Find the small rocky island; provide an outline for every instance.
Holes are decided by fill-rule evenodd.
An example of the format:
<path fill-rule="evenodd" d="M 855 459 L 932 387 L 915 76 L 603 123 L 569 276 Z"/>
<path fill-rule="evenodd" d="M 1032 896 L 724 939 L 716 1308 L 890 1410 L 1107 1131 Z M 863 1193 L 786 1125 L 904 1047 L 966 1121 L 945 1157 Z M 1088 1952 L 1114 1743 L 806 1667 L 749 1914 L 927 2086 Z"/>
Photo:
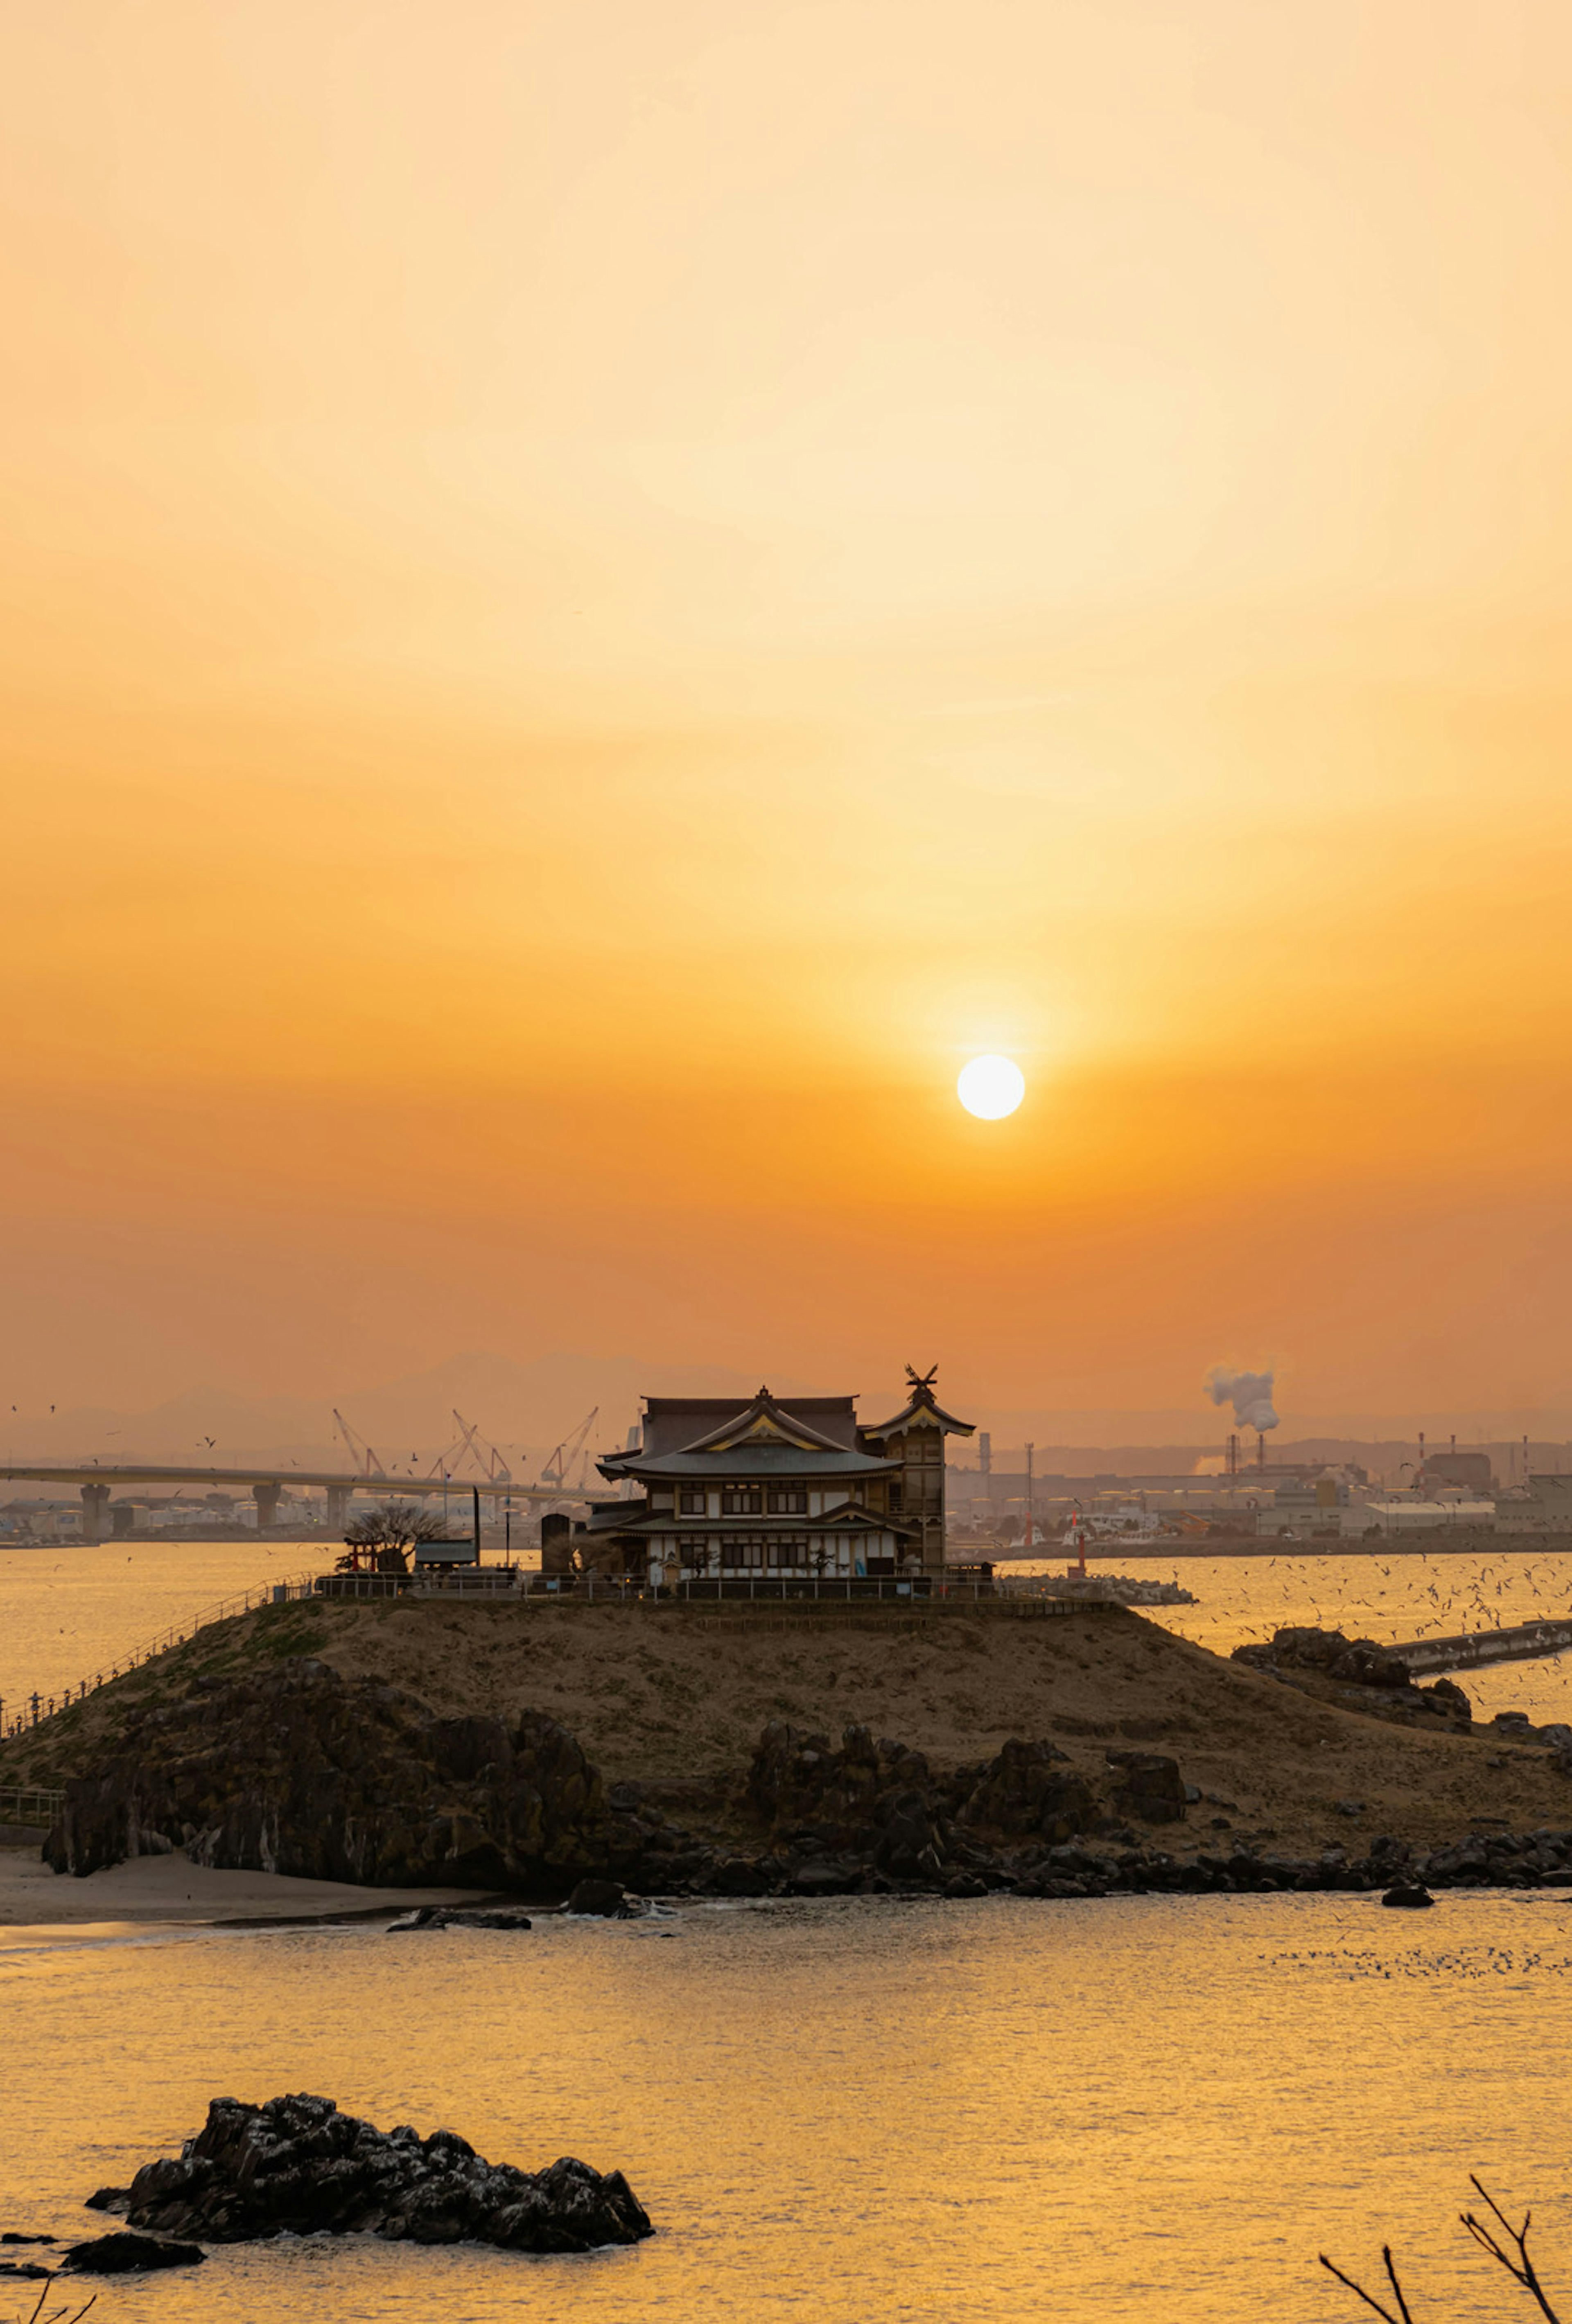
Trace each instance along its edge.
<path fill-rule="evenodd" d="M 1572 1729 L 1505 1714 L 1476 1722 L 1467 1693 L 1450 1678 L 1419 1686 L 1400 1653 L 1340 1634 L 1290 1630 L 1224 1658 L 1116 1604 L 1047 1605 L 1013 1598 L 848 1619 L 803 1609 L 494 1606 L 390 1600 L 269 1607 L 220 1626 L 0 1747 L 6 1780 L 54 1785 L 59 1803 L 43 1854 L 55 1871 L 84 1877 L 131 1858 L 179 1851 L 196 1865 L 387 1888 L 477 1890 L 473 1906 L 440 1902 L 407 1926 L 522 1930 L 532 1906 L 622 1914 L 633 1896 L 741 1898 L 883 1895 L 1081 1897 L 1151 1890 L 1392 1889 L 1394 1884 L 1566 1886 L 1572 1873 Z"/>
<path fill-rule="evenodd" d="M 642 2240 L 655 2231 L 620 2171 L 604 2174 L 569 2156 L 536 2173 L 485 2160 L 458 2134 L 440 2128 L 423 2138 L 408 2125 L 384 2133 L 319 2096 L 279 2096 L 258 2107 L 224 2097 L 211 2101 L 206 2124 L 175 2158 L 155 2160 L 139 2169 L 129 2190 L 102 2190 L 89 2200 L 96 2209 L 125 2212 L 131 2227 L 165 2236 L 189 2236 L 226 2243 L 269 2238 L 282 2234 L 364 2233 L 421 2244 L 481 2242 L 520 2252 L 571 2254 Z"/>

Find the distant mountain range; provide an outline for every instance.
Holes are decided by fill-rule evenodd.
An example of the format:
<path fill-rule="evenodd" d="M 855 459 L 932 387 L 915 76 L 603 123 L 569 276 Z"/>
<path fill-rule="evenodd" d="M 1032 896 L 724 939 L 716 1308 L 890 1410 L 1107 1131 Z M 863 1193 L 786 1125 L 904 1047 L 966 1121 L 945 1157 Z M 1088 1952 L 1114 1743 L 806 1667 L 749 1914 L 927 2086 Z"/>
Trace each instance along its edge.
<path fill-rule="evenodd" d="M 562 1351 L 527 1360 L 475 1351 L 452 1356 L 426 1370 L 330 1398 L 245 1397 L 224 1387 L 194 1388 L 146 1411 L 81 1406 L 54 1415 L 0 1412 L 0 1442 L 12 1460 L 77 1462 L 88 1458 L 185 1462 L 218 1466 L 265 1459 L 283 1469 L 356 1466 L 333 1419 L 333 1406 L 391 1469 L 429 1465 L 460 1437 L 456 1411 L 504 1454 L 517 1477 L 532 1476 L 593 1410 L 586 1447 L 601 1452 L 624 1444 L 645 1393 L 751 1397 L 760 1380 L 730 1367 L 671 1365 L 629 1355 L 601 1357 Z M 954 1384 L 939 1383 L 943 1401 L 991 1433 L 995 1467 L 1016 1468 L 1031 1441 L 1038 1473 L 1154 1472 L 1179 1468 L 1222 1448 L 1225 1423 L 1197 1398 L 1197 1409 L 1158 1411 L 986 1409 L 968 1400 L 959 1372 Z M 1383 1471 L 1413 1456 L 1420 1427 L 1436 1450 L 1455 1432 L 1461 1444 L 1508 1448 L 1530 1434 L 1531 1462 L 1547 1467 L 1565 1466 L 1572 1413 L 1504 1412 L 1297 1416 L 1268 1441 L 1269 1458 L 1359 1459 Z M 902 1393 L 902 1381 L 773 1377 L 767 1383 L 781 1395 L 858 1389 L 868 1418 L 894 1406 Z M 976 1462 L 975 1439 L 955 1448 L 963 1464 Z"/>

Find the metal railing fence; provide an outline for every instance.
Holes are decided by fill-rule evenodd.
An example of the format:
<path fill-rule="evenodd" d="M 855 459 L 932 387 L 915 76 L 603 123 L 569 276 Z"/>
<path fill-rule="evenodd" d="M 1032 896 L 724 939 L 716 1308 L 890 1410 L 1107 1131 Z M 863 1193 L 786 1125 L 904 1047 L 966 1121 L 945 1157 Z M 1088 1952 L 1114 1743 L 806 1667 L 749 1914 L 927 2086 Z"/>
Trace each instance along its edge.
<path fill-rule="evenodd" d="M 65 1793 L 60 1788 L 33 1786 L 0 1787 L 0 1825 L 7 1824 L 35 1827 L 51 1825 L 64 1803 Z"/>
<path fill-rule="evenodd" d="M 112 1680 L 122 1677 L 196 1636 L 197 1632 L 216 1623 L 255 1609 L 260 1605 L 313 1595 L 313 1576 L 299 1576 L 292 1582 L 263 1584 L 212 1605 L 185 1621 L 170 1626 L 151 1641 L 102 1671 L 56 1692 L 27 1691 L 19 1696 L 0 1699 L 0 1738 L 14 1738 L 79 1702 Z"/>

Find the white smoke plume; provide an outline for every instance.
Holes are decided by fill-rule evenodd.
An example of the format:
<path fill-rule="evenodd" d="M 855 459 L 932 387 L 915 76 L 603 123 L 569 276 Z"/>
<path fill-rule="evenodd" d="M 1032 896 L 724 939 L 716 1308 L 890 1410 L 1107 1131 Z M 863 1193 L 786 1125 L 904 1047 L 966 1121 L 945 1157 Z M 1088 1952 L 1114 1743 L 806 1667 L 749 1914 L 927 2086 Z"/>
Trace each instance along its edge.
<path fill-rule="evenodd" d="M 1260 1373 L 1238 1371 L 1218 1364 L 1208 1373 L 1205 1386 L 1214 1404 L 1219 1406 L 1232 1401 L 1237 1425 L 1253 1427 L 1262 1434 L 1279 1425 L 1279 1417 L 1272 1405 L 1274 1373 L 1271 1370 Z"/>

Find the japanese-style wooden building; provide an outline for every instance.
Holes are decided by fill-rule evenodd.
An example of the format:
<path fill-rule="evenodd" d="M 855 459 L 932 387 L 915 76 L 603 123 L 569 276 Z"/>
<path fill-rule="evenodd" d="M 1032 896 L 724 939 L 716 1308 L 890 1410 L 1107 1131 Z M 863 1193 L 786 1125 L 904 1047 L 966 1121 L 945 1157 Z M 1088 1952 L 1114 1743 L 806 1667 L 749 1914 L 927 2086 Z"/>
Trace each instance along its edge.
<path fill-rule="evenodd" d="M 648 1397 L 640 1445 L 600 1460 L 600 1472 L 610 1481 L 641 1486 L 642 1496 L 597 1505 L 574 1545 L 586 1567 L 659 1583 L 707 1578 L 739 1580 L 770 1576 L 877 1577 L 937 1574 L 945 1563 L 945 1439 L 949 1434 L 971 1434 L 972 1426 L 942 1410 L 933 1394 L 933 1373 L 920 1378 L 909 1369 L 907 1402 L 891 1419 L 862 1425 L 852 1396 L 778 1399 L 764 1387 L 742 1407 L 728 1399 Z"/>

